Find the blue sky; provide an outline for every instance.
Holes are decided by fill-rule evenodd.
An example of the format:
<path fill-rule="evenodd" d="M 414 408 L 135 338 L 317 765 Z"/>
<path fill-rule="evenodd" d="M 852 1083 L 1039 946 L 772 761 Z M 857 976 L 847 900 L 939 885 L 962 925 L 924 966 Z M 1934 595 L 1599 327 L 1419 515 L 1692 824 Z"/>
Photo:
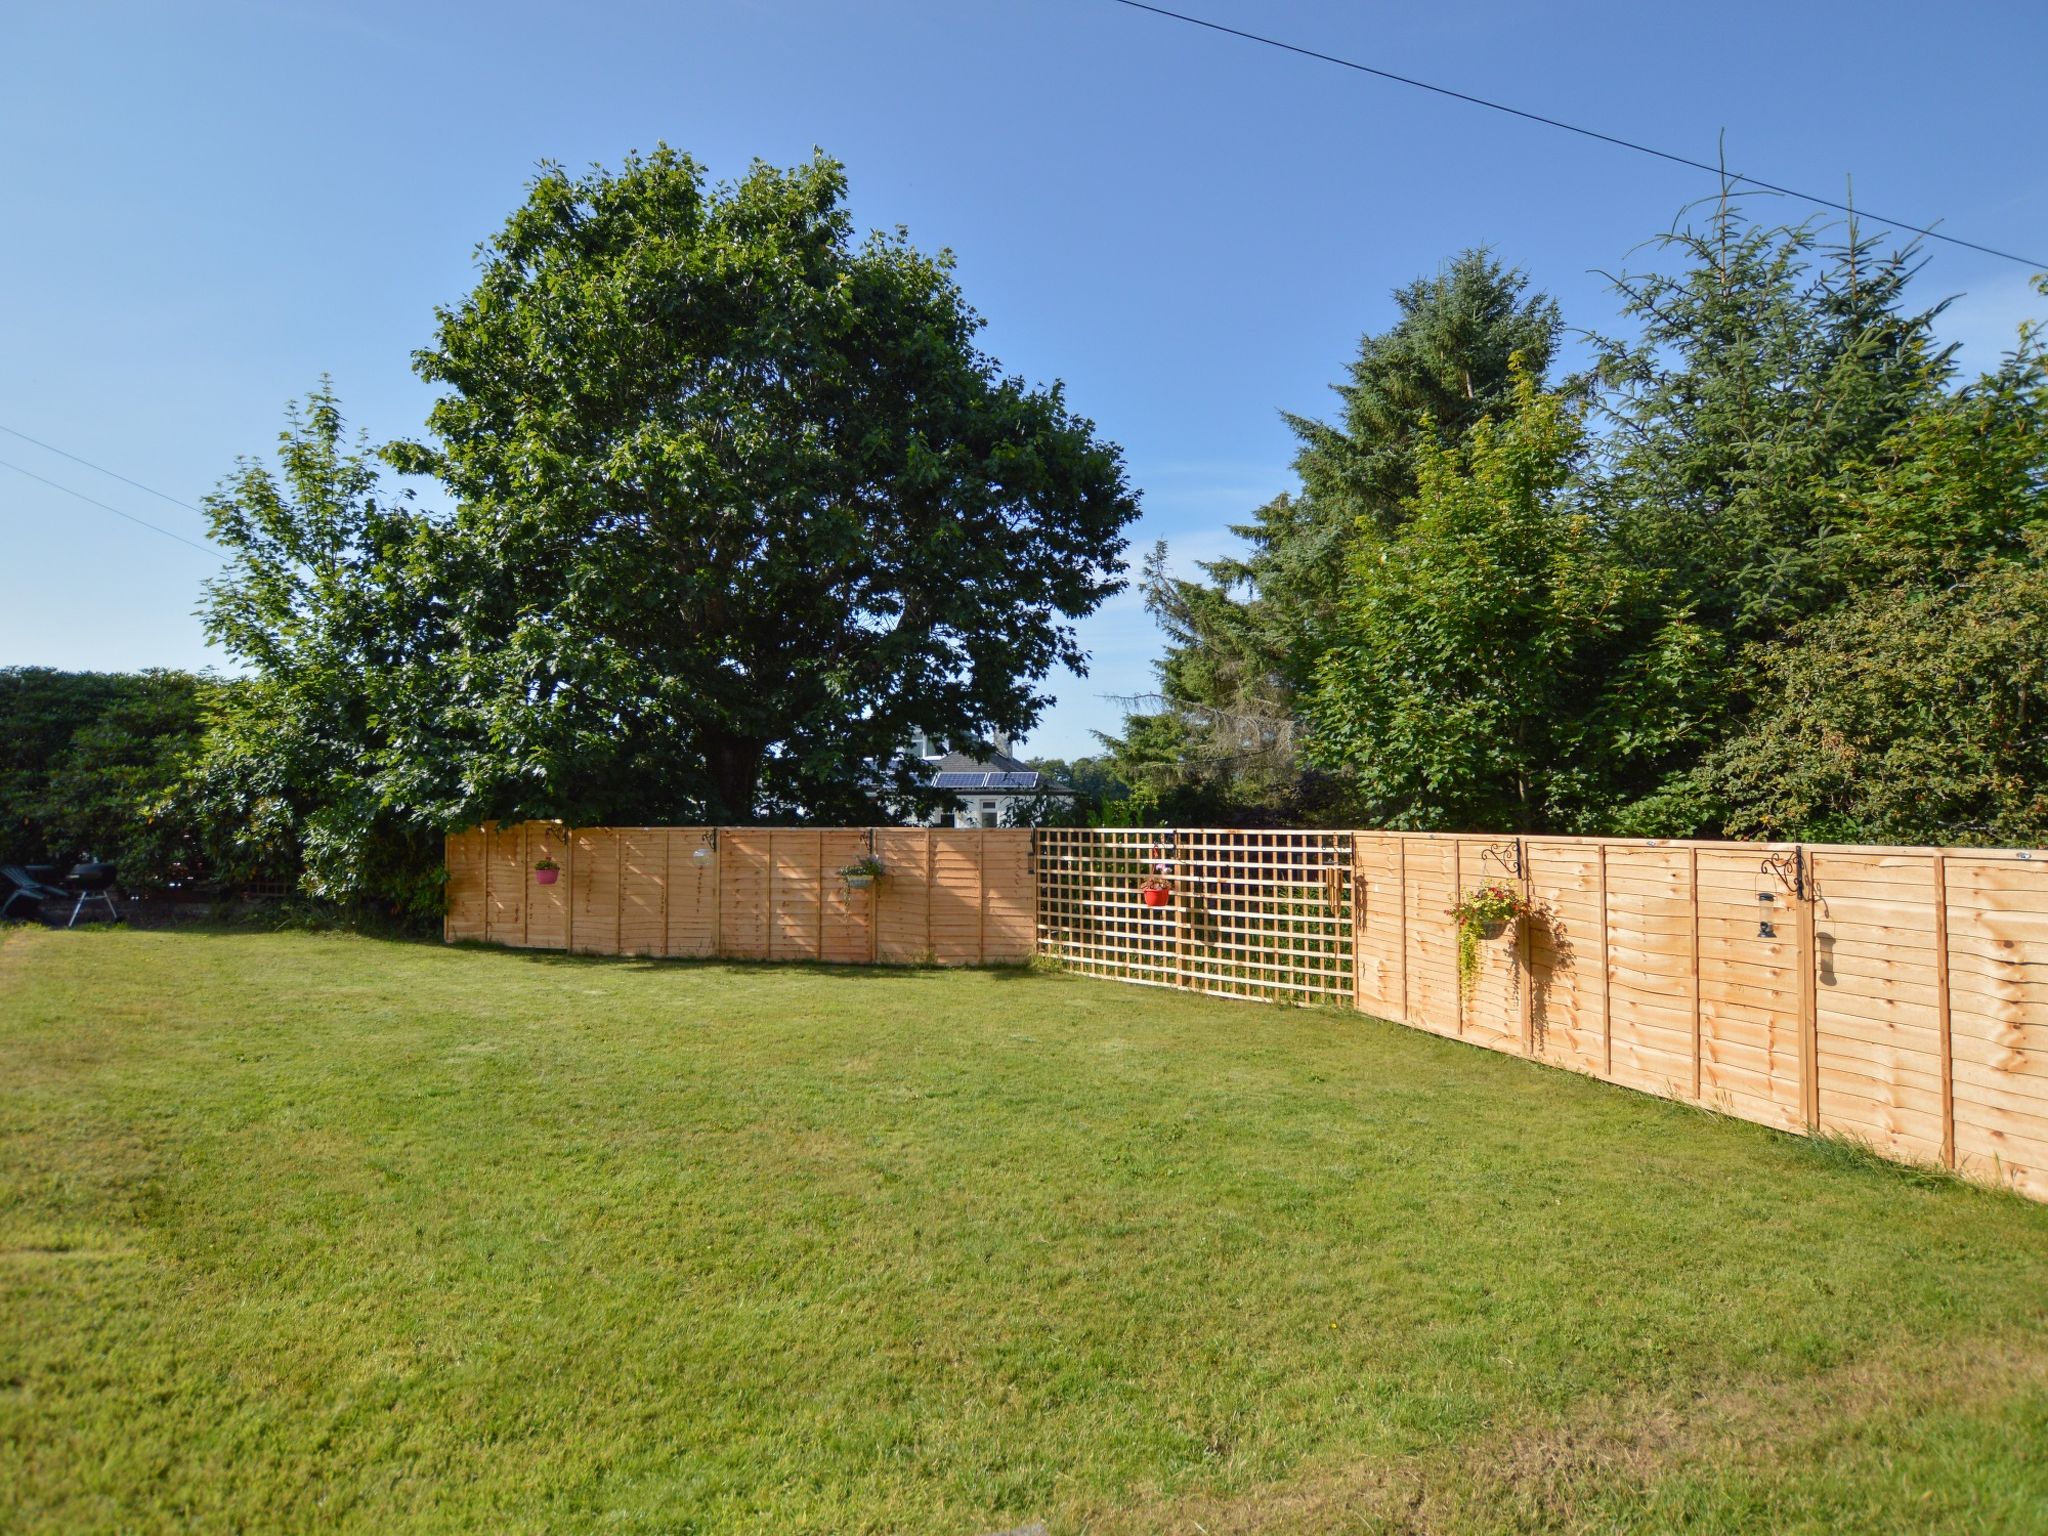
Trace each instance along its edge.
<path fill-rule="evenodd" d="M 667 140 L 728 176 L 756 157 L 791 164 L 819 145 L 848 163 L 856 219 L 951 248 L 994 355 L 1032 380 L 1065 379 L 1072 403 L 1122 446 L 1145 506 L 1132 554 L 1165 537 L 1181 569 L 1228 547 L 1227 524 L 1290 483 L 1282 408 L 1319 413 L 1360 332 L 1389 323 L 1389 291 L 1468 245 L 1489 244 L 1560 298 L 1571 326 L 1614 326 L 1606 277 L 1710 184 L 1686 170 L 1091 0 L 749 0 L 721 5 L 249 4 L 12 6 L 0 24 L 0 160 L 8 216 L 0 249 L 0 423 L 195 503 L 241 454 L 269 451 L 287 402 L 329 371 L 353 420 L 379 439 L 417 433 L 430 397 L 408 368 L 439 304 L 467 290 L 473 246 L 500 224 L 542 158 L 580 165 Z M 1185 0 L 1180 8 L 1710 160 L 1722 129 L 1733 168 L 1837 196 L 1852 173 L 1859 205 L 2019 251 L 2048 252 L 2048 170 L 2038 132 L 2048 73 L 2048 8 L 2038 4 L 1374 6 L 1298 0 Z M 0 468 L 0 663 L 107 668 L 215 665 L 191 612 L 212 559 Z M 1158 640 L 1132 594 L 1084 623 L 1092 676 L 1066 678 L 1030 749 L 1072 756 L 1121 714 L 1104 696 L 1146 689 Z M 1988 364 L 2038 303 L 2020 266 L 1937 245 L 1920 282 L 1926 299 L 1961 294 L 1945 324 L 1969 363 Z M 0 433 L 0 458 L 194 538 L 197 516 Z"/>

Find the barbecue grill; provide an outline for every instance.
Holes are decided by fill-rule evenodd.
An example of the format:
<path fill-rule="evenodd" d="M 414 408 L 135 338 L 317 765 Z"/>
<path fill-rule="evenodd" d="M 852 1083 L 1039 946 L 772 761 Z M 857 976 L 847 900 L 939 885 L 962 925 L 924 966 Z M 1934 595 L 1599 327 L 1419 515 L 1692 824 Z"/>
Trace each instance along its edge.
<path fill-rule="evenodd" d="M 104 906 L 110 920 L 119 921 L 120 915 L 110 893 L 115 881 L 116 866 L 103 862 L 86 862 L 74 865 L 68 880 L 78 894 L 67 928 L 73 926 L 88 905 L 96 901 Z"/>

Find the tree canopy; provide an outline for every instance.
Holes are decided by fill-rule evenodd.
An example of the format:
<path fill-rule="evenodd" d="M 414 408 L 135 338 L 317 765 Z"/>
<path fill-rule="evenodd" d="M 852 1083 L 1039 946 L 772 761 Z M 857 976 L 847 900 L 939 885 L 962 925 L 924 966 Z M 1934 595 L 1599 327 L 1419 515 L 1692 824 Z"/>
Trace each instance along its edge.
<path fill-rule="evenodd" d="M 404 468 L 436 474 L 457 500 L 444 577 L 472 793 L 498 812 L 742 821 L 764 813 L 854 816 L 873 803 L 876 771 L 916 729 L 966 741 L 1027 730 L 1047 700 L 1038 684 L 1055 665 L 1086 669 L 1071 623 L 1121 586 L 1122 529 L 1137 513 L 1117 452 L 1067 407 L 1061 387 L 1030 389 L 974 346 L 981 323 L 953 280 L 950 256 L 919 253 L 901 233 L 855 239 L 841 166 L 824 157 L 786 171 L 759 164 L 733 185 L 712 187 L 688 156 L 665 150 L 577 178 L 550 167 L 484 252 L 476 290 L 446 310 L 417 370 L 446 391 L 431 412 L 432 441 L 395 454 Z"/>
<path fill-rule="evenodd" d="M 1541 380 L 1558 316 L 1489 257 L 1464 256 L 1449 278 L 1403 290 L 1397 326 L 1362 343 L 1342 427 L 1297 423 L 1299 484 L 1238 529 L 1248 553 L 1208 565 L 1209 582 L 1175 581 L 1155 550 L 1146 591 L 1165 633 L 1161 711 L 1135 714 L 1110 742 L 1136 817 L 1262 820 L 1277 804 L 1311 820 L 1422 828 L 1810 837 L 1963 843 L 2048 841 L 2048 764 L 2039 751 L 2048 637 L 2038 611 L 2048 549 L 2048 402 L 2041 347 L 2029 328 L 2002 365 L 1959 387 L 1952 353 L 1934 340 L 1941 305 L 1914 301 L 1915 257 L 1858 229 L 1755 225 L 1726 197 L 1705 218 L 1657 241 L 1654 270 L 1615 279 L 1632 338 L 1596 341 L 1590 373 L 1554 391 Z M 1467 399 L 1442 359 L 1463 353 L 1478 371 Z M 1547 342 L 1515 366 L 1503 345 L 1531 332 Z"/>
<path fill-rule="evenodd" d="M 197 781 L 248 866 L 297 861 L 317 896 L 373 895 L 412 913 L 433 909 L 441 832 L 495 817 L 633 824 L 875 818 L 882 803 L 920 792 L 897 753 L 915 730 L 964 742 L 1031 728 L 1053 667 L 1086 668 L 1073 623 L 1122 586 L 1123 529 L 1138 511 L 1117 450 L 1050 388 L 1007 376 L 974 342 L 983 324 L 955 283 L 950 256 L 920 253 L 902 232 L 858 237 L 845 209 L 846 173 L 827 157 L 714 185 L 688 156 L 666 149 L 576 177 L 550 165 L 480 255 L 475 289 L 443 310 L 415 369 L 440 390 L 422 440 L 375 447 L 345 433 L 339 402 L 324 383 L 286 423 L 276 466 L 246 460 L 209 501 L 214 536 L 233 556 L 204 599 L 207 632 L 252 673 L 223 706 Z M 453 508 L 430 516 L 389 484 L 389 472 L 431 477 Z"/>

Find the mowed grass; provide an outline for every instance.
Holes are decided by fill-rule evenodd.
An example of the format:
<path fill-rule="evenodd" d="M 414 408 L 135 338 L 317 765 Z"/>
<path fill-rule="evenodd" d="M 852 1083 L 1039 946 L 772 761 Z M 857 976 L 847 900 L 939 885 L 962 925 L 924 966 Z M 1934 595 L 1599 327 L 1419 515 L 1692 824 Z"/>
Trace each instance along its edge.
<path fill-rule="evenodd" d="M 1029 972 L 866 972 L 571 959 L 336 937 L 29 931 L 0 937 L 0 1530 L 43 1531 L 983 1532 L 1035 1519 L 1066 1533 L 1432 1530 L 2048 1530 L 2048 1210 L 1337 1011 L 1269 1009 Z"/>

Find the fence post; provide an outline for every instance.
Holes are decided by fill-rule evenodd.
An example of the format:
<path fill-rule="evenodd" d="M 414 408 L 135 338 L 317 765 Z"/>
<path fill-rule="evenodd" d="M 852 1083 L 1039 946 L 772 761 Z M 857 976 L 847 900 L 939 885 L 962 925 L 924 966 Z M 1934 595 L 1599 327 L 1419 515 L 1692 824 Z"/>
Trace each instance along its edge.
<path fill-rule="evenodd" d="M 1941 1088 L 1941 1154 L 1944 1167 L 1954 1169 L 1956 1162 L 1953 1062 L 1953 1045 L 1951 1029 L 1950 976 L 1945 865 L 1945 854 L 1938 850 L 1932 856 L 1932 874 L 1935 909 L 1936 976 Z"/>
<path fill-rule="evenodd" d="M 564 901 L 564 953 L 572 953 L 575 946 L 575 852 L 576 844 L 575 829 L 564 824 L 564 854 L 562 881 L 566 889 Z"/>
<path fill-rule="evenodd" d="M 1800 1048 L 1803 1116 L 1809 1134 L 1819 1130 L 1818 1042 L 1817 1035 L 1817 972 L 1818 960 L 1814 910 L 1816 887 L 1811 861 L 1801 847 L 1794 846 L 1795 900 L 1797 905 L 1801 964 L 1800 987 Z"/>
<path fill-rule="evenodd" d="M 1691 1097 L 1698 1102 L 1702 1089 L 1702 1002 L 1700 994 L 1701 963 L 1700 958 L 1699 879 L 1698 849 L 1695 844 L 1689 850 L 1689 937 L 1692 1007 L 1691 1034 Z"/>
<path fill-rule="evenodd" d="M 1352 846 L 1352 892 L 1348 919 L 1353 961 L 1352 1003 L 1355 1011 L 1363 1011 L 1363 973 L 1364 959 L 1361 938 L 1363 915 L 1367 909 L 1365 877 L 1361 858 L 1363 833 L 1354 830 L 1350 835 Z"/>
<path fill-rule="evenodd" d="M 1521 976 L 1519 1005 L 1521 1044 L 1524 1057 L 1536 1056 L 1533 1016 L 1533 998 L 1535 965 L 1533 923 L 1525 921 L 1517 938 L 1516 957 Z M 1516 870 L 1521 897 L 1526 907 L 1534 905 L 1527 839 L 1518 836 L 1514 840 Z"/>
<path fill-rule="evenodd" d="M 1611 959 L 1609 951 L 1609 929 L 1607 863 L 1608 844 L 1603 840 L 1598 844 L 1599 864 L 1599 966 L 1602 1008 L 1602 1076 L 1610 1081 L 1613 1076 L 1613 1042 L 1611 992 Z"/>
<path fill-rule="evenodd" d="M 1398 862 L 1397 886 L 1399 918 L 1398 938 L 1400 947 L 1402 1024 L 1413 1027 L 1410 980 L 1410 956 L 1408 940 L 1408 893 L 1406 869 L 1407 834 L 1397 834 Z"/>
<path fill-rule="evenodd" d="M 530 920 L 534 897 L 532 865 L 535 861 L 532 848 L 531 833 L 533 823 L 530 819 L 521 823 L 519 832 L 521 895 L 521 948 L 530 947 Z"/>

